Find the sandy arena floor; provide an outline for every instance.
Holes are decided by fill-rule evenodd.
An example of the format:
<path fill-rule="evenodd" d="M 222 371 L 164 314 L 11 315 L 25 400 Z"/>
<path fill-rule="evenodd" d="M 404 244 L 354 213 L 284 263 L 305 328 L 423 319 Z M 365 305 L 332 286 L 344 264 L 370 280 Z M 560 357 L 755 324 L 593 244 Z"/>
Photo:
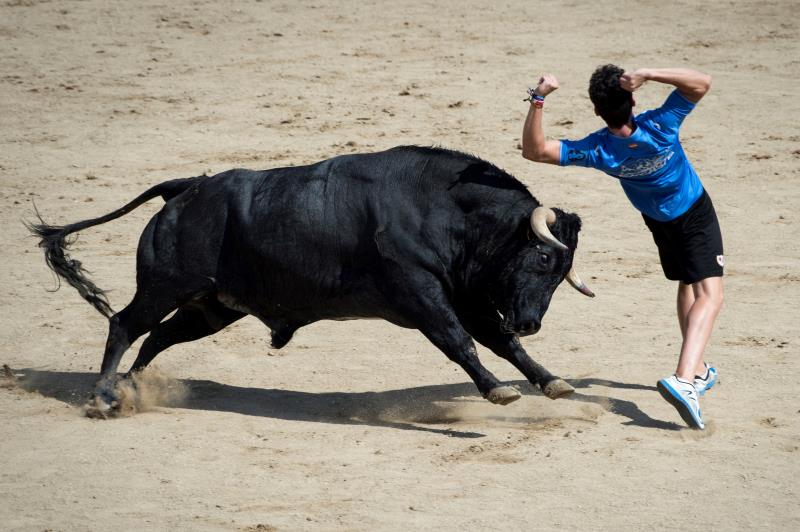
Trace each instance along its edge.
<path fill-rule="evenodd" d="M 800 126 L 800 35 L 795 2 L 520 2 L 375 2 L 318 0 L 314 2 L 136 2 L 3 0 L 0 6 L 0 218 L 2 226 L 0 361 L 20 377 L 0 390 L 0 530 L 643 530 L 647 529 L 800 530 L 800 401 L 797 395 L 800 285 Z M 417 333 L 378 321 L 326 322 L 307 327 L 281 352 L 268 348 L 268 331 L 251 317 L 210 338 L 171 349 L 156 360 L 152 410 L 122 419 L 96 422 L 80 414 L 98 372 L 108 324 L 69 287 L 51 294 L 55 281 L 22 221 L 33 219 L 33 202 L 50 223 L 68 223 L 112 211 L 157 181 L 238 167 L 261 168 L 308 163 L 339 154 L 380 150 L 401 144 L 441 145 L 478 154 L 515 174 L 544 203 L 580 213 L 584 223 L 578 255 L 579 271 L 599 296 L 592 301 L 567 288 L 558 289 L 539 335 L 522 340 L 532 355 L 578 388 L 571 399 L 551 401 L 522 383 L 522 375 L 486 350 L 479 351 L 485 364 L 502 379 L 522 385 L 526 396 L 505 408 L 482 401 L 464 373 Z M 558 75 L 562 88 L 547 100 L 546 129 L 550 136 L 578 138 L 600 126 L 585 92 L 591 70 L 608 61 L 627 67 L 692 66 L 713 75 L 713 89 L 683 126 L 683 143 L 717 206 L 726 244 L 726 304 L 707 355 L 720 369 L 722 384 L 702 400 L 708 430 L 691 432 L 655 390 L 655 381 L 673 371 L 680 339 L 673 314 L 675 286 L 663 278 L 649 233 L 613 179 L 593 171 L 533 165 L 520 157 L 524 89 L 546 70 Z M 162 203 L 155 200 L 126 217 L 82 233 L 73 252 L 120 309 L 134 293 L 135 247 L 141 229 Z M 641 110 L 661 103 L 670 89 L 651 83 L 636 94 Z M 136 345 L 123 360 L 124 370 L 133 361 Z"/>

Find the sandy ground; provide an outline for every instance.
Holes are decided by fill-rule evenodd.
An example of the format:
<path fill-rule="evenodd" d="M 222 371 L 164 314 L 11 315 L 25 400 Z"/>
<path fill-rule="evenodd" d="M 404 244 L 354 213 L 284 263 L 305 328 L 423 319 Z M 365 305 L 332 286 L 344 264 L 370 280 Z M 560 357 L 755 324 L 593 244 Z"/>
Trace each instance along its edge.
<path fill-rule="evenodd" d="M 2 225 L 0 360 L 20 377 L 0 390 L 0 530 L 439 530 L 800 529 L 800 414 L 798 356 L 800 148 L 800 37 L 794 2 L 522 2 L 370 2 L 321 0 L 301 6 L 288 2 L 58 2 L 14 0 L 0 4 L 0 218 Z M 557 292 L 539 335 L 522 340 L 532 355 L 578 388 L 572 399 L 551 401 L 522 383 L 519 373 L 484 349 L 483 362 L 502 379 L 522 385 L 526 396 L 505 408 L 482 401 L 467 377 L 419 334 L 377 321 L 320 323 L 307 327 L 281 352 L 268 348 L 268 330 L 249 318 L 215 336 L 162 353 L 151 379 L 168 375 L 170 394 L 186 396 L 128 418 L 102 422 L 83 418 L 80 410 L 97 376 L 107 323 L 69 287 L 50 294 L 55 282 L 21 220 L 32 220 L 33 201 L 51 223 L 67 223 L 109 212 L 159 180 L 241 167 L 262 168 L 310 162 L 338 154 L 385 149 L 400 144 L 438 144 L 478 154 L 515 174 L 543 202 L 580 213 L 585 223 L 577 263 L 599 297 L 591 301 L 564 287 Z M 727 255 L 726 303 L 707 356 L 720 368 L 722 384 L 702 400 L 708 430 L 691 432 L 654 389 L 657 379 L 673 371 L 679 344 L 673 314 L 675 286 L 663 279 L 649 234 L 613 179 L 591 171 L 532 165 L 519 156 L 524 90 L 544 70 L 557 74 L 563 85 L 547 102 L 546 129 L 551 136 L 577 138 L 599 127 L 584 90 L 592 68 L 607 61 L 626 66 L 691 66 L 713 74 L 714 88 L 683 126 L 684 145 L 714 199 L 723 227 Z M 82 233 L 74 251 L 120 309 L 134 292 L 134 249 L 141 229 L 161 204 L 155 200 L 123 219 Z M 670 89 L 650 84 L 637 95 L 641 109 L 660 104 Z"/>

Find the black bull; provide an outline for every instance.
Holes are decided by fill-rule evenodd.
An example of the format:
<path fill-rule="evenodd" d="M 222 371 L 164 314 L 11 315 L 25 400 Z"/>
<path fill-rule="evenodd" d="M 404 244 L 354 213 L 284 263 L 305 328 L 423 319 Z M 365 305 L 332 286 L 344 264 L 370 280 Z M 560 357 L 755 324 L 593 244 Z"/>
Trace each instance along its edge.
<path fill-rule="evenodd" d="M 537 332 L 554 291 L 564 278 L 587 295 L 592 295 L 572 271 L 572 263 L 581 222 L 577 215 L 541 207 L 524 185 L 497 167 L 472 156 L 438 148 L 400 147 L 379 153 L 341 156 L 307 166 L 255 171 L 237 169 L 210 176 L 173 180 L 154 186 L 123 207 L 105 216 L 60 227 L 41 224 L 30 227 L 41 239 L 48 265 L 111 321 L 94 402 L 100 413 L 113 412 L 116 402 L 116 372 L 123 354 L 137 338 L 149 332 L 130 371 L 140 370 L 171 345 L 210 336 L 250 313 L 271 328 L 273 347 L 284 347 L 300 327 L 325 319 L 382 318 L 402 327 L 417 329 L 469 375 L 485 399 L 504 405 L 520 397 L 516 389 L 504 385 L 478 361 L 473 338 L 510 362 L 550 398 L 565 396 L 574 389 L 528 357 L 518 337 Z M 167 204 L 149 221 L 140 238 L 137 254 L 137 290 L 131 302 L 121 312 L 113 313 L 104 294 L 66 253 L 68 234 L 121 217 L 151 198 L 162 196 Z"/>

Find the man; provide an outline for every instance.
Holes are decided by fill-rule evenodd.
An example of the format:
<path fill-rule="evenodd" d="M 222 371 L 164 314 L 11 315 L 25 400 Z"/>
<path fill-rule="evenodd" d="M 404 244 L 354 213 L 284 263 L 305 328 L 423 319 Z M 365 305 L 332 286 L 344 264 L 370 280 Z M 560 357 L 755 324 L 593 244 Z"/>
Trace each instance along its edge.
<path fill-rule="evenodd" d="M 703 354 L 723 301 L 723 272 L 724 260 L 721 234 L 713 205 L 682 149 L 678 133 L 683 120 L 710 89 L 711 76 L 689 69 L 641 69 L 628 73 L 613 64 L 598 67 L 590 79 L 589 94 L 597 115 L 608 125 L 581 140 L 547 140 L 543 134 L 542 119 L 545 97 L 558 88 L 558 81 L 550 74 L 543 74 L 536 89 L 529 89 L 531 105 L 525 122 L 522 139 L 523 155 L 528 160 L 565 166 L 572 165 L 596 168 L 618 179 L 629 200 L 641 213 L 657 245 L 663 270 L 667 279 L 678 281 L 677 314 L 683 339 L 676 374 L 658 381 L 658 389 L 662 396 L 674 406 L 688 425 L 701 430 L 704 426 L 698 398 L 717 382 L 717 370 L 704 362 Z M 676 87 L 661 107 L 635 116 L 631 112 L 635 103 L 633 93 L 648 81 L 670 84 Z"/>

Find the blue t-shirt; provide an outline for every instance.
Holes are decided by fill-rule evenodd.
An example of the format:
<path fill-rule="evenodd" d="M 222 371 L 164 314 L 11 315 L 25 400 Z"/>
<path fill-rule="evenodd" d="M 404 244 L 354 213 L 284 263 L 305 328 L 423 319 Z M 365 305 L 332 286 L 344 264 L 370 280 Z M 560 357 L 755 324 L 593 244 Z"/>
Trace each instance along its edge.
<path fill-rule="evenodd" d="M 694 169 L 686 157 L 679 140 L 679 129 L 683 120 L 696 105 L 675 90 L 669 96 L 661 107 L 644 112 L 634 117 L 637 128 L 629 138 L 612 135 L 606 127 L 580 140 L 561 140 L 560 162 L 561 166 L 572 165 L 596 168 L 620 180 L 621 185 L 632 204 L 641 212 L 658 221 L 669 221 L 685 213 L 703 193 L 703 187 Z"/>

